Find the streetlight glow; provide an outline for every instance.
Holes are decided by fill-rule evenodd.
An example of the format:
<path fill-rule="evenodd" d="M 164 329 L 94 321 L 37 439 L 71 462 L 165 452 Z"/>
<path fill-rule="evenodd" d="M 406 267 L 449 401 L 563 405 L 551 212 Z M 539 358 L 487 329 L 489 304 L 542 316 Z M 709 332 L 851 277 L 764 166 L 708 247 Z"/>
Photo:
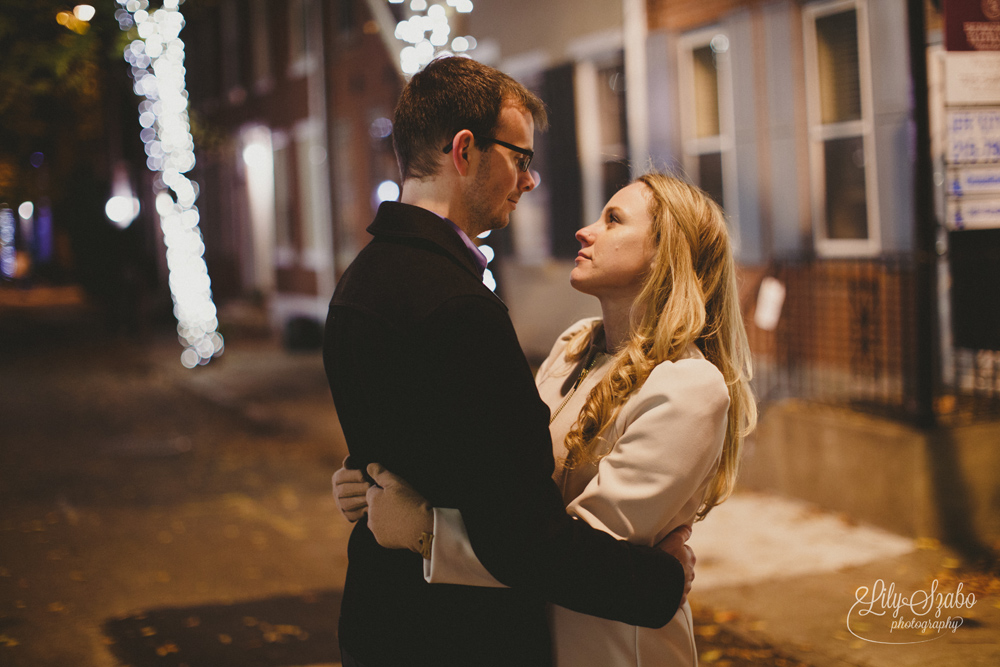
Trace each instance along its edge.
<path fill-rule="evenodd" d="M 73 14 L 77 19 L 84 22 L 88 22 L 92 19 L 96 12 L 95 8 L 93 6 L 86 4 L 81 4 L 74 7 Z"/>

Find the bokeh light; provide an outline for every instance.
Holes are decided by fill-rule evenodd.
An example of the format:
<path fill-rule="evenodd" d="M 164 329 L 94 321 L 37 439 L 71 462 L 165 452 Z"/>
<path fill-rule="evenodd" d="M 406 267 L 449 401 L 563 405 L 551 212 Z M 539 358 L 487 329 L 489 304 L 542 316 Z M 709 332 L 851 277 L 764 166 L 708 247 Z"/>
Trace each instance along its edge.
<path fill-rule="evenodd" d="M 379 184 L 376 190 L 376 195 L 375 199 L 377 204 L 387 201 L 397 201 L 399 197 L 400 191 L 398 184 L 391 180 L 386 180 Z"/>
<path fill-rule="evenodd" d="M 76 18 L 81 21 L 88 22 L 93 18 L 96 12 L 95 8 L 93 6 L 86 4 L 81 4 L 74 7 L 73 13 Z"/>
<path fill-rule="evenodd" d="M 118 195 L 110 198 L 107 202 L 105 208 L 106 216 L 121 229 L 125 229 L 133 222 L 140 212 L 140 202 L 136 198 Z"/>
<path fill-rule="evenodd" d="M 115 13 L 123 31 L 134 25 L 139 37 L 125 47 L 123 56 L 130 65 L 136 94 L 145 98 L 139 105 L 139 121 L 149 169 L 161 173 L 159 180 L 164 187 L 157 193 L 155 202 L 164 237 L 169 275 L 169 283 L 180 341 L 185 348 L 180 361 L 189 368 L 205 364 L 223 352 L 224 342 L 218 331 L 217 311 L 212 298 L 211 284 L 204 258 L 205 247 L 199 227 L 200 214 L 195 202 L 199 193 L 198 185 L 185 176 L 195 165 L 194 144 L 190 129 L 184 65 L 185 45 L 179 34 L 184 26 L 184 17 L 178 9 L 179 0 L 164 0 L 162 7 L 150 12 L 148 0 L 117 0 L 128 16 Z M 130 202 L 119 202 L 114 205 L 115 213 L 123 213 Z"/>

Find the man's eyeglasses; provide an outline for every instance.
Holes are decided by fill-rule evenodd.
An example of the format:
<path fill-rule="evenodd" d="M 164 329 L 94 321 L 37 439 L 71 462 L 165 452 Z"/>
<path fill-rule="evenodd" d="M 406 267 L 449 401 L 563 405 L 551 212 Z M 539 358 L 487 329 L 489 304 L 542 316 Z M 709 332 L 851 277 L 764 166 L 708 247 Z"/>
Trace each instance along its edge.
<path fill-rule="evenodd" d="M 493 143 L 509 149 L 521 155 L 516 161 L 518 167 L 521 172 L 527 172 L 533 159 L 534 154 L 533 150 L 522 148 L 512 144 L 489 137 L 479 140 L 484 142 Z M 452 144 L 450 143 L 443 148 L 443 152 L 447 154 L 452 150 Z"/>

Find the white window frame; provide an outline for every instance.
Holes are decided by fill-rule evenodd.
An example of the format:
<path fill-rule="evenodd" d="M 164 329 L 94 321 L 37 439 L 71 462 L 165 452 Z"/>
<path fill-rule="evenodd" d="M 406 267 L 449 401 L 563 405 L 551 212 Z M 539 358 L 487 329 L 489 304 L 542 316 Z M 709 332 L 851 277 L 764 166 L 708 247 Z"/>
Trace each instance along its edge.
<path fill-rule="evenodd" d="M 805 6 L 802 11 L 806 69 L 807 115 L 808 120 L 811 194 L 811 205 L 815 248 L 819 256 L 828 257 L 872 256 L 881 252 L 881 240 L 878 205 L 877 164 L 874 136 L 870 38 L 866 0 L 837 0 Z M 859 81 L 862 119 L 828 124 L 822 123 L 816 30 L 816 19 L 854 9 L 857 19 Z M 829 139 L 862 137 L 862 144 L 865 156 L 865 186 L 868 239 L 830 239 L 827 235 L 825 173 L 823 143 Z"/>
<path fill-rule="evenodd" d="M 718 95 L 720 134 L 714 137 L 698 137 L 696 121 L 697 115 L 694 88 L 694 50 L 710 45 L 715 36 L 722 36 L 729 42 L 729 34 L 723 29 L 716 26 L 683 34 L 678 40 L 678 81 L 680 89 L 680 119 L 682 156 L 685 173 L 692 177 L 699 172 L 698 159 L 702 154 L 720 153 L 721 158 L 723 197 L 723 207 L 730 225 L 730 231 L 735 243 L 739 240 L 738 174 L 735 146 L 735 118 L 731 64 L 730 60 L 732 47 L 722 53 L 717 53 Z"/>

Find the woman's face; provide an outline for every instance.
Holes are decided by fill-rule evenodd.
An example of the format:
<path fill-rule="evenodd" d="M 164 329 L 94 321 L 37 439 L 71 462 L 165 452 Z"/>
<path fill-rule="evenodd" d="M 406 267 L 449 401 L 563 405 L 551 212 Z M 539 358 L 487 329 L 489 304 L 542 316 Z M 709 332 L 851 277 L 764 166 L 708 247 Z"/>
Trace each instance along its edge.
<path fill-rule="evenodd" d="M 625 299 L 632 301 L 638 294 L 644 277 L 654 258 L 651 230 L 652 222 L 648 212 L 648 189 L 644 183 L 633 183 L 617 192 L 606 205 L 599 220 L 575 233 L 581 245 L 570 279 L 572 286 L 579 291 L 603 299 Z"/>

